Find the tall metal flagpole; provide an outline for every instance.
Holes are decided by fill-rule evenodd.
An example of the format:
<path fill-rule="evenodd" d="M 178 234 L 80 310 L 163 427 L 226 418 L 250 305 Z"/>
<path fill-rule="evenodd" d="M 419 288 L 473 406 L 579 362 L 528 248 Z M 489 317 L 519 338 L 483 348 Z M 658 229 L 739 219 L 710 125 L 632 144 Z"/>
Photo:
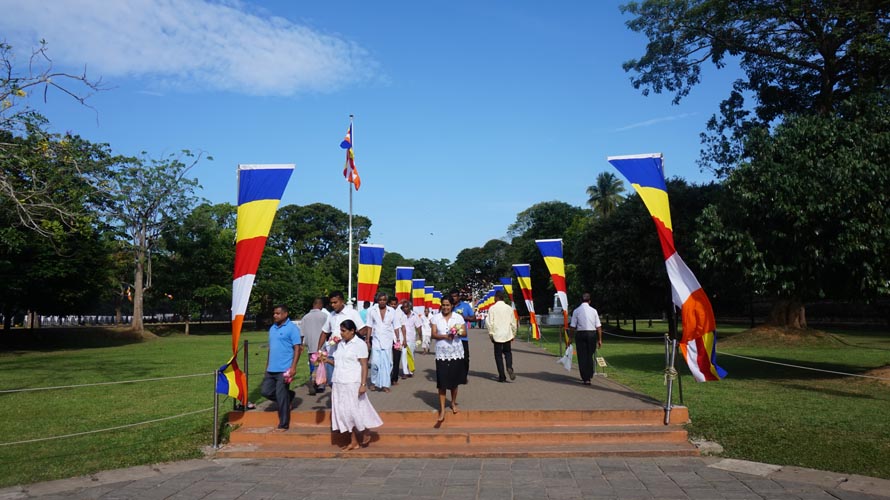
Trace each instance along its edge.
<path fill-rule="evenodd" d="M 347 181 L 347 185 L 349 193 L 349 217 L 348 222 L 349 240 L 348 253 L 349 251 L 348 264 L 348 286 L 346 299 L 348 304 L 352 305 L 352 285 L 353 244 L 353 191 L 354 183 Z M 352 132 L 351 141 L 353 141 L 352 146 L 354 149 L 354 132 L 353 123 L 354 115 L 350 114 L 350 129 Z M 351 175 L 355 175 L 351 170 L 347 171 Z M 347 165 L 347 169 L 349 169 L 350 165 Z"/>

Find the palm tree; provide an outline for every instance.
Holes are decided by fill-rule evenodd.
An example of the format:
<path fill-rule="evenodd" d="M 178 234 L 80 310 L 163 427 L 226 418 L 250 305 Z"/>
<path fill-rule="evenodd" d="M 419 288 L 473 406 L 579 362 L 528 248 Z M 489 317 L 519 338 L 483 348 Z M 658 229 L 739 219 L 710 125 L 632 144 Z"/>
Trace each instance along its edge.
<path fill-rule="evenodd" d="M 604 218 L 609 216 L 623 199 L 622 193 L 626 192 L 622 181 L 616 175 L 610 172 L 601 172 L 597 177 L 596 184 L 587 188 L 587 194 L 589 195 L 588 204 L 596 215 Z"/>

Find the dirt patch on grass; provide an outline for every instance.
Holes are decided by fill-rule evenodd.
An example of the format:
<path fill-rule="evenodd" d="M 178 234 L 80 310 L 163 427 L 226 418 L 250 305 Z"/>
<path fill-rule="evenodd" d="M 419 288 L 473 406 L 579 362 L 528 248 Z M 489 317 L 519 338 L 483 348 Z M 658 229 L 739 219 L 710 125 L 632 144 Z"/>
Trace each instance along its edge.
<path fill-rule="evenodd" d="M 823 345 L 828 346 L 840 344 L 833 336 L 824 331 L 811 329 L 806 330 L 790 329 L 766 325 L 762 325 L 739 333 L 719 341 L 718 347 L 742 346 L 753 347 L 798 346 L 818 346 Z"/>
<path fill-rule="evenodd" d="M 884 365 L 884 366 L 873 369 L 865 372 L 864 375 L 875 377 L 879 377 L 884 380 L 878 380 L 878 382 L 886 385 L 890 385 L 890 365 Z"/>

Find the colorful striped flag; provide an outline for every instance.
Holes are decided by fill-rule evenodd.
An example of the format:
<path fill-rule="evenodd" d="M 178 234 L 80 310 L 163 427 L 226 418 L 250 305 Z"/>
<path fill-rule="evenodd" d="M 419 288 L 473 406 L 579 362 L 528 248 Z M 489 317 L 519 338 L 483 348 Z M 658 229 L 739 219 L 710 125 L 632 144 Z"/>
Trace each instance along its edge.
<path fill-rule="evenodd" d="M 367 302 L 374 302 L 379 283 L 381 273 L 384 254 L 384 247 L 380 245 L 360 244 L 359 249 L 358 281 L 357 300 Z"/>
<path fill-rule="evenodd" d="M 217 377 L 216 392 L 220 394 L 224 394 L 234 398 L 240 400 L 243 405 L 247 405 L 247 392 L 246 385 L 247 383 L 245 374 L 239 368 L 237 363 L 236 356 L 233 355 L 228 362 L 219 368 L 217 372 Z"/>
<path fill-rule="evenodd" d="M 424 286 L 424 304 L 426 308 L 432 308 L 433 300 L 434 286 Z"/>
<path fill-rule="evenodd" d="M 512 267 L 516 276 L 527 308 L 529 312 L 532 329 L 532 338 L 538 341 L 541 337 L 540 332 L 535 316 L 530 271 L 530 264 L 514 264 Z"/>
<path fill-rule="evenodd" d="M 562 239 L 544 239 L 535 241 L 545 261 L 545 263 L 551 275 L 552 281 L 557 292 L 558 299 L 562 308 L 564 323 L 564 338 L 566 345 L 570 344 L 568 335 L 565 331 L 568 327 L 569 322 L 568 317 L 568 305 L 565 269 L 563 254 L 563 243 Z"/>
<path fill-rule="evenodd" d="M 503 277 L 498 279 L 501 283 L 511 302 L 515 318 L 518 325 L 519 319 L 519 315 L 516 309 L 513 294 L 512 279 L 508 277 Z"/>
<path fill-rule="evenodd" d="M 424 312 L 425 302 L 425 279 L 412 279 L 412 301 L 414 310 L 421 314 Z"/>
<path fill-rule="evenodd" d="M 351 122 L 344 139 L 340 145 L 341 148 L 346 149 L 346 162 L 343 173 L 344 176 L 348 182 L 353 184 L 355 189 L 358 190 L 361 185 L 361 180 L 354 161 L 353 142 L 353 126 Z"/>
<path fill-rule="evenodd" d="M 443 295 L 441 291 L 433 290 L 432 308 L 433 312 L 438 312 L 441 308 L 441 302 Z"/>
<path fill-rule="evenodd" d="M 413 267 L 396 267 L 395 292 L 396 297 L 400 303 L 405 300 L 412 300 L 412 289 Z"/>
<path fill-rule="evenodd" d="M 676 251 L 674 243 L 670 210 L 663 169 L 663 159 L 661 154 L 607 157 L 608 162 L 621 172 L 635 188 L 652 216 L 659 237 L 672 290 L 672 300 L 675 306 L 681 309 L 683 331 L 679 347 L 695 379 L 700 382 L 719 380 L 726 376 L 726 372 L 716 363 L 716 322 L 710 301 L 694 275 Z"/>
<path fill-rule="evenodd" d="M 237 353 L 244 317 L 257 270 L 278 205 L 295 166 L 291 164 L 277 165 L 238 165 L 238 200 L 236 230 L 236 243 L 232 298 L 232 354 Z"/>

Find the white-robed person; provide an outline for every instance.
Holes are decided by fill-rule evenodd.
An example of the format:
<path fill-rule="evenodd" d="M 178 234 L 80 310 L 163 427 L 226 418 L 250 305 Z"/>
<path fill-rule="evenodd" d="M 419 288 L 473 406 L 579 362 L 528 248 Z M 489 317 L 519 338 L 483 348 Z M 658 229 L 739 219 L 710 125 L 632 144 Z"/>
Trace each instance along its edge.
<path fill-rule="evenodd" d="M 426 308 L 423 315 L 420 315 L 421 325 L 421 346 L 423 354 L 429 354 L 429 350 L 431 342 L 431 321 L 435 314 L 428 308 Z"/>
<path fill-rule="evenodd" d="M 318 341 L 317 350 L 320 351 L 325 350 L 328 356 L 335 350 L 335 343 L 340 337 L 340 325 L 343 320 L 350 319 L 355 323 L 357 328 L 357 334 L 360 338 L 368 336 L 368 329 L 357 311 L 351 307 L 347 307 L 343 293 L 339 291 L 332 291 L 328 296 L 330 305 L 333 311 L 329 316 L 323 327 Z M 329 364 L 326 365 L 326 375 L 327 385 L 332 385 L 333 370 L 333 366 Z"/>
<path fill-rule="evenodd" d="M 401 363 L 401 367 L 403 374 L 407 377 L 413 377 L 413 373 L 415 366 L 414 354 L 416 350 L 416 343 L 419 330 L 421 326 L 420 314 L 413 310 L 413 304 L 407 300 L 402 302 L 402 310 L 406 318 L 404 327 L 405 329 L 405 343 Z"/>
<path fill-rule="evenodd" d="M 388 297 L 386 293 L 380 292 L 376 296 L 377 306 L 370 308 L 367 316 L 371 339 L 370 344 L 371 351 L 370 374 L 370 382 L 372 390 L 390 391 L 393 362 L 392 350 L 395 339 L 395 330 L 399 325 L 395 310 L 387 305 Z"/>
<path fill-rule="evenodd" d="M 380 427 L 383 423 L 367 396 L 366 382 L 368 374 L 368 345 L 356 335 L 356 325 L 351 319 L 344 319 L 340 325 L 340 339 L 332 355 L 325 359 L 326 364 L 336 367 L 333 374 L 333 386 L 331 400 L 331 414 L 332 430 L 350 434 L 350 444 L 341 449 L 347 451 L 367 446 L 372 438 L 366 429 Z"/>

